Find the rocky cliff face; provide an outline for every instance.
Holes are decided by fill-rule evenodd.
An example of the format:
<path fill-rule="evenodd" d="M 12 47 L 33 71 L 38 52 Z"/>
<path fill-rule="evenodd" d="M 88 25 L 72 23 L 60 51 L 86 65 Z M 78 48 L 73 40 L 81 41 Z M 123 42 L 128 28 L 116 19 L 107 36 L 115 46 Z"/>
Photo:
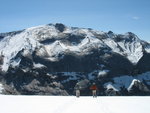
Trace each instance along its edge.
<path fill-rule="evenodd" d="M 134 95 L 134 93 L 130 93 L 128 89 L 133 80 L 140 76 L 139 81 L 149 89 L 149 79 L 150 63 L 148 59 L 150 59 L 150 44 L 146 42 L 141 40 L 134 34 L 130 32 L 123 34 L 115 34 L 111 31 L 107 32 L 102 32 L 84 28 L 68 27 L 62 24 L 51 24 L 29 28 L 21 31 L 6 33 L 0 33 L 0 77 L 3 89 L 2 93 L 7 94 L 31 94 L 54 95 L 73 95 L 76 83 L 80 84 L 82 88 L 82 95 L 90 95 L 89 87 L 92 82 L 96 82 L 100 90 L 99 89 L 98 95 Z M 116 82 L 116 77 L 120 77 L 119 81 L 123 82 Z M 127 80 L 122 79 L 122 77 L 127 76 L 126 78 Z M 149 91 L 147 94 L 150 95 Z"/>

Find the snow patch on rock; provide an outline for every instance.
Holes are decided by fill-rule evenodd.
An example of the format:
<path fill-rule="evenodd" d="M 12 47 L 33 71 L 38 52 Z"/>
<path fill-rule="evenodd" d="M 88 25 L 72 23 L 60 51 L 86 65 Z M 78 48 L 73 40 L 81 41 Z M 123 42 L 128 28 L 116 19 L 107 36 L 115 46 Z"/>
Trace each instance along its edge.
<path fill-rule="evenodd" d="M 45 67 L 45 65 L 38 63 L 33 63 L 34 68 L 41 68 Z"/>
<path fill-rule="evenodd" d="M 129 92 L 133 86 L 135 83 L 135 82 L 139 82 L 140 84 L 141 81 L 137 79 L 133 79 L 130 85 L 127 89 Z"/>
<path fill-rule="evenodd" d="M 98 76 L 101 77 L 102 75 L 102 77 L 106 75 L 107 75 L 107 73 L 111 70 L 101 70 L 98 72 Z"/>
<path fill-rule="evenodd" d="M 111 82 L 104 84 L 104 88 L 106 88 L 108 90 L 113 89 L 115 91 L 119 91 L 121 89 L 119 89 L 113 85 L 112 84 Z"/>
<path fill-rule="evenodd" d="M 2 84 L 0 82 L 0 92 L 1 94 L 3 89 L 4 89 Z"/>
<path fill-rule="evenodd" d="M 121 90 L 122 87 L 123 89 L 123 87 L 127 89 L 131 87 L 132 83 L 134 83 L 134 81 L 137 81 L 135 80 L 143 82 L 144 80 L 149 86 L 150 84 L 150 75 L 149 77 L 150 73 L 150 72 L 145 72 L 147 73 L 140 74 L 136 76 L 132 76 L 126 75 L 118 77 L 114 77 L 113 80 L 113 82 L 109 82 L 105 84 L 104 85 L 104 86 L 109 83 L 110 84 L 112 85 L 119 90 Z"/>

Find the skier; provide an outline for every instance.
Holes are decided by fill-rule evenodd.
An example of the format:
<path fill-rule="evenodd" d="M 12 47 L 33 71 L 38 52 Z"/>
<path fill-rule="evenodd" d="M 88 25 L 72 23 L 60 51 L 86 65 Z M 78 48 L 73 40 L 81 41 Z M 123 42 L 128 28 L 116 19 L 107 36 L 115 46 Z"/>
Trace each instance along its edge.
<path fill-rule="evenodd" d="M 75 89 L 76 93 L 76 97 L 80 97 L 80 92 L 81 86 L 80 88 L 79 83 L 77 83 L 74 89 Z"/>
<path fill-rule="evenodd" d="M 92 93 L 93 97 L 97 97 L 96 90 L 97 92 L 97 87 L 95 83 L 94 82 L 90 88 L 92 91 Z"/>

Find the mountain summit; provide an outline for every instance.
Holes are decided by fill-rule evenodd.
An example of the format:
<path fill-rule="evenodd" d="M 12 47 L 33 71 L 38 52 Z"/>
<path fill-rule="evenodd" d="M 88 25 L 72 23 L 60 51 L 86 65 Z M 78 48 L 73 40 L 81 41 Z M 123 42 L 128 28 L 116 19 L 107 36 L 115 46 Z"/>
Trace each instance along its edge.
<path fill-rule="evenodd" d="M 2 93 L 7 94 L 39 94 L 62 95 L 70 95 L 74 94 L 74 87 L 77 82 L 81 85 L 83 91 L 82 95 L 91 95 L 88 89 L 91 82 L 95 81 L 100 89 L 99 95 L 150 95 L 150 81 L 149 73 L 150 69 L 150 44 L 147 42 L 139 39 L 134 33 L 130 32 L 123 34 L 116 34 L 111 31 L 107 32 L 98 31 L 91 29 L 72 27 L 68 27 L 60 23 L 51 24 L 34 27 L 18 31 L 6 33 L 0 33 L 0 76 L 1 82 L 3 89 Z M 134 81 L 138 81 L 137 83 Z M 135 92 L 139 91 L 139 93 Z"/>

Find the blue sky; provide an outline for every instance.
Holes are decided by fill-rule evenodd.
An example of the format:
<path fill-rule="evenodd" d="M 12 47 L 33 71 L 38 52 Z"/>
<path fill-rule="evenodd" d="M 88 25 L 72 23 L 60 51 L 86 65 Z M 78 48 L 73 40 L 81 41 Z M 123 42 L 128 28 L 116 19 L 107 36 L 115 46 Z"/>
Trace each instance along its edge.
<path fill-rule="evenodd" d="M 0 32 L 7 32 L 12 31 L 19 30 L 30 27 L 44 24 L 53 23 L 62 23 L 68 26 L 91 28 L 97 30 L 104 31 L 106 32 L 110 30 L 114 32 L 119 34 L 121 33 L 125 33 L 129 31 L 134 33 L 138 35 L 141 39 L 145 40 L 150 41 L 150 0 L 0 0 Z"/>

